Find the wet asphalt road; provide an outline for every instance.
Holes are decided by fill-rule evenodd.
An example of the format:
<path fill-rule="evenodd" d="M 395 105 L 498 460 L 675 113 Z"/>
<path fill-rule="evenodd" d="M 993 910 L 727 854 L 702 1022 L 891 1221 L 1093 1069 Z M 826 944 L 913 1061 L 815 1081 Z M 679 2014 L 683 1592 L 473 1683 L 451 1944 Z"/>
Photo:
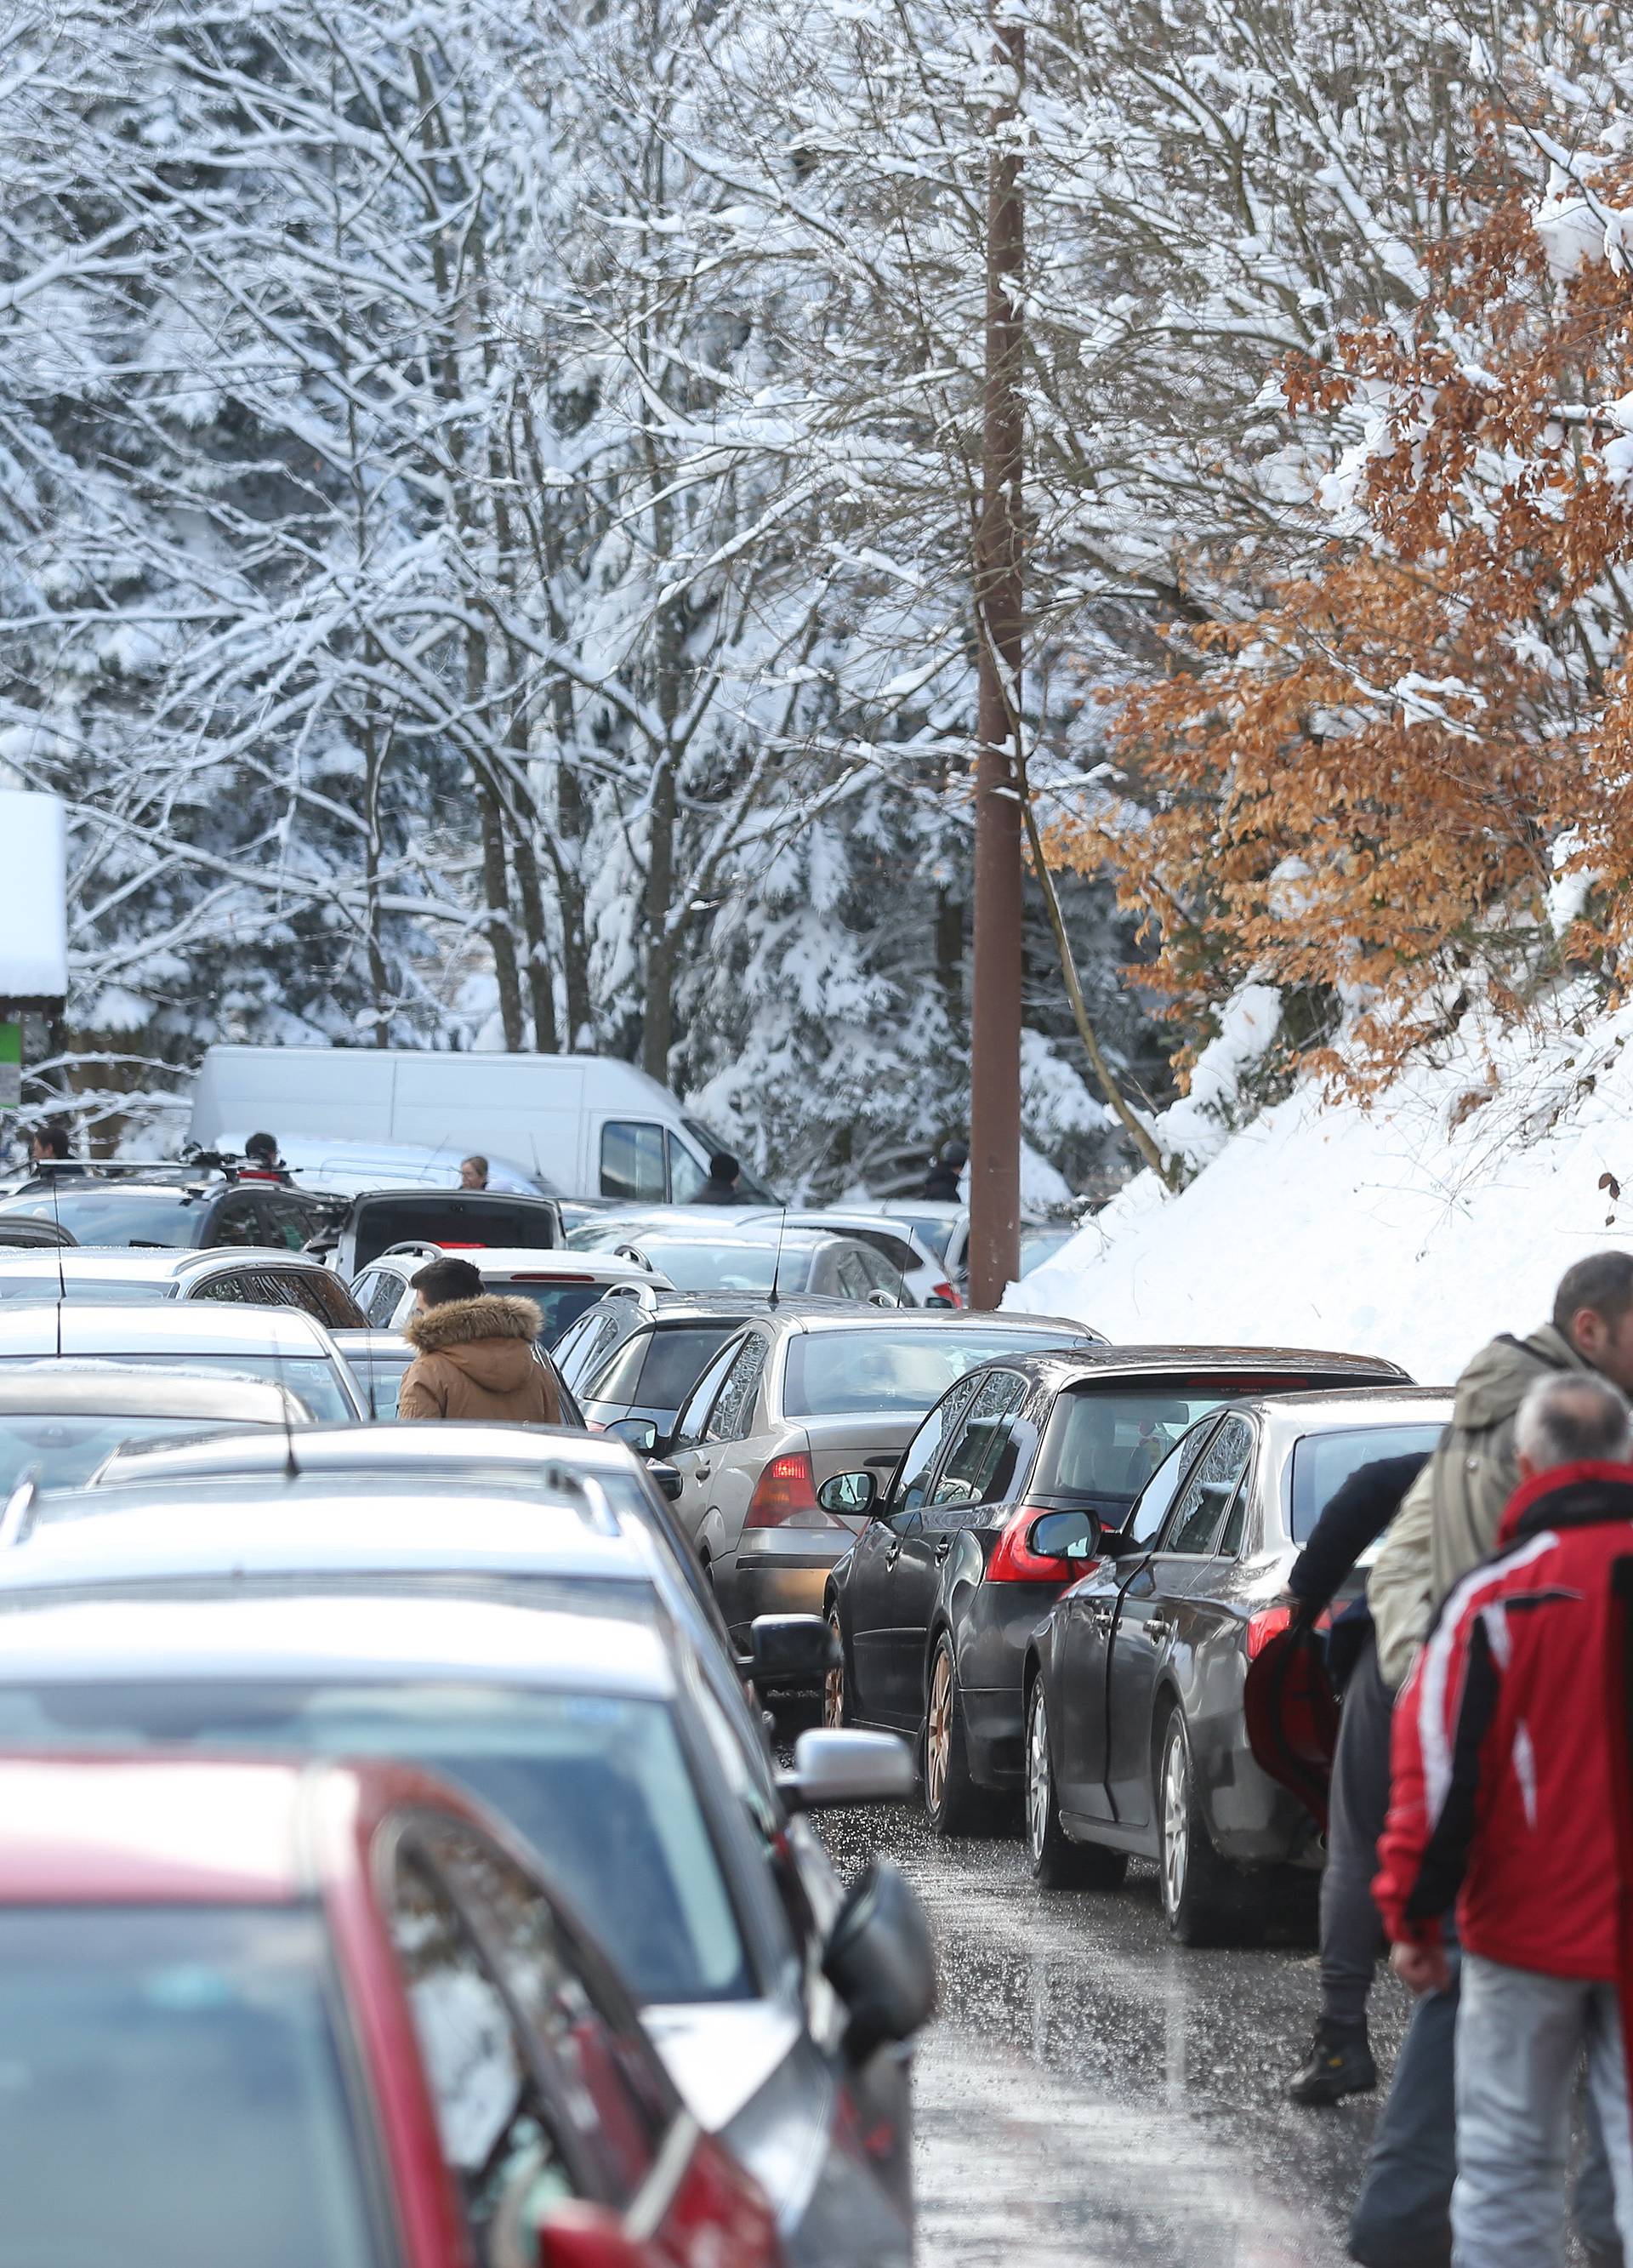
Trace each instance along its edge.
<path fill-rule="evenodd" d="M 1372 2097 L 1321 2113 L 1296 2110 L 1280 2092 L 1309 2035 L 1315 1971 L 1309 1935 L 1283 1926 L 1263 1949 L 1188 1950 L 1171 1941 L 1162 1918 L 1154 1868 L 1136 1867 L 1117 1895 L 1041 1892 L 1031 1882 L 1018 1841 L 934 1842 L 916 1809 L 835 1815 L 826 1828 L 837 1866 L 849 1875 L 877 1848 L 901 1863 L 927 1904 L 941 1955 L 942 2010 L 917 2058 L 917 2170 L 921 2268 L 1114 2268 L 1146 2261 L 1173 2268 L 1342 2268 L 1344 2227 L 1376 2114 Z M 1405 1996 L 1387 1976 L 1374 1992 L 1374 2042 L 1385 2073 L 1405 2017 Z"/>

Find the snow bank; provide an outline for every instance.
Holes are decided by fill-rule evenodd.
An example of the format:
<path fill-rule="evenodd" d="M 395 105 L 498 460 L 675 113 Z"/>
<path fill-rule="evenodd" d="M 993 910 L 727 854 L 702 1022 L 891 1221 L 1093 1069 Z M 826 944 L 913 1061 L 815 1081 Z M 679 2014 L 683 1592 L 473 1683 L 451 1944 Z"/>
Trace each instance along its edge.
<path fill-rule="evenodd" d="M 1475 1347 L 1498 1329 L 1529 1330 L 1548 1314 L 1557 1278 L 1573 1259 L 1633 1239 L 1633 1010 L 1573 1024 L 1569 999 L 1548 1034 L 1495 1035 L 1482 1019 L 1467 1019 L 1438 1062 L 1416 1064 L 1372 1105 L 1328 1104 L 1308 1086 L 1233 1134 L 1178 1198 L 1167 1198 L 1149 1173 L 1131 1183 L 1052 1261 L 1009 1290 L 1007 1307 L 1076 1315 L 1123 1341 L 1202 1340 L 1292 1344 L 1391 1355 L 1426 1384 L 1450 1381 Z"/>

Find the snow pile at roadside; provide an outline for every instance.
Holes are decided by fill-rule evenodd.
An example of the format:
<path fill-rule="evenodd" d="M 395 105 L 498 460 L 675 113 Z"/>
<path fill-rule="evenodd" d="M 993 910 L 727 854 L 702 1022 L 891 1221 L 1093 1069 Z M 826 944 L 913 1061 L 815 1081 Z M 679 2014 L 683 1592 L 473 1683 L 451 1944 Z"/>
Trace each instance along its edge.
<path fill-rule="evenodd" d="M 1228 1097 L 1228 1077 L 1251 1053 L 1244 1040 L 1250 1022 L 1268 1042 L 1275 1024 L 1262 998 L 1228 1022 L 1218 1064 L 1204 1055 L 1192 1094 L 1159 1130 L 1169 1146 L 1212 1158 L 1178 1197 L 1168 1197 L 1150 1173 L 1133 1182 L 1049 1263 L 1009 1290 L 1006 1307 L 1081 1317 L 1117 1340 L 1277 1343 L 1390 1355 L 1425 1384 L 1451 1381 L 1476 1346 L 1497 1330 L 1527 1331 L 1546 1317 L 1562 1270 L 1583 1255 L 1633 1240 L 1633 1006 L 1588 1022 L 1567 1001 L 1547 1033 L 1498 1035 L 1471 1015 L 1435 1061 L 1414 1064 L 1366 1108 L 1324 1102 L 1310 1085 L 1216 1144 L 1207 1138 Z"/>

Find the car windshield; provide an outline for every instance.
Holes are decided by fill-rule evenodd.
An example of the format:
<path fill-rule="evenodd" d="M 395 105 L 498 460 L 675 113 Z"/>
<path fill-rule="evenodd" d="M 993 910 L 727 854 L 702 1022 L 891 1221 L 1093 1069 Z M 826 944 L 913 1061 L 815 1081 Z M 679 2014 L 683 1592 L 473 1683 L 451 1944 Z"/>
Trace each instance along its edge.
<path fill-rule="evenodd" d="M 1437 1445 L 1444 1427 L 1438 1421 L 1406 1423 L 1306 1435 L 1295 1445 L 1291 1471 L 1291 1536 L 1299 1544 L 1307 1541 L 1326 1506 L 1342 1484 L 1363 1467 L 1376 1461 L 1415 1454 L 1428 1455 Z"/>
<path fill-rule="evenodd" d="M 723 1243 L 704 1240 L 681 1240 L 636 1234 L 628 1241 L 679 1289 L 690 1292 L 769 1292 L 776 1269 L 783 1289 L 791 1291 L 804 1285 L 809 1271 L 809 1248 L 787 1242 L 783 1248 L 779 1270 L 775 1235 L 761 1244 Z"/>
<path fill-rule="evenodd" d="M 0 1415 L 0 1495 L 5 1494 L 33 1469 L 44 1488 L 74 1488 L 85 1482 L 105 1460 L 123 1447 L 136 1448 L 162 1441 L 175 1442 L 229 1430 L 242 1430 L 243 1420 L 226 1417 L 217 1421 L 173 1416 L 29 1415 L 9 1411 Z"/>
<path fill-rule="evenodd" d="M 484 1279 L 490 1290 L 505 1295 L 526 1298 L 540 1311 L 539 1337 L 547 1346 L 558 1337 L 578 1316 L 605 1296 L 606 1285 L 600 1282 L 565 1279 L 523 1280 L 492 1278 Z"/>
<path fill-rule="evenodd" d="M 275 1908 L 79 1904 L 63 1909 L 32 1906 L 0 1909 L 0 2025 L 6 2115 L 0 2121 L 1 2256 L 8 2262 L 91 2268 L 122 2260 L 164 2261 L 166 2268 L 371 2268 L 375 2260 L 339 2054 L 332 2031 L 325 1935 L 315 1914 Z"/>
<path fill-rule="evenodd" d="M 737 1918 L 692 1774 L 669 1708 L 661 1701 L 425 1682 L 399 1684 L 235 1681 L 0 1686 L 0 1746 L 166 1742 L 242 1751 L 261 1747 L 335 1756 L 411 1759 L 462 1784 L 504 1815 L 544 1857 L 562 1887 L 594 1921 L 607 1949 L 643 2001 L 672 2004 L 746 1999 L 754 1992 Z"/>
<path fill-rule="evenodd" d="M 191 1247 L 194 1242 L 203 1208 L 184 1190 L 127 1189 L 107 1184 L 71 1188 L 65 1183 L 55 1190 L 35 1191 L 6 1205 L 5 1211 L 59 1222 L 79 1245 Z"/>
<path fill-rule="evenodd" d="M 927 1411 L 956 1381 L 979 1364 L 1006 1355 L 1019 1355 L 1061 1344 L 1059 1332 L 954 1330 L 939 1328 L 916 1332 L 907 1329 L 832 1330 L 799 1334 L 790 1340 L 783 1407 L 790 1417 L 834 1415 L 854 1411 L 912 1415 Z"/>
<path fill-rule="evenodd" d="M 234 1348 L 214 1353 L 208 1350 L 195 1350 L 172 1356 L 152 1353 L 140 1347 L 121 1349 L 116 1357 L 120 1368 L 160 1366 L 172 1362 L 191 1370 L 221 1370 L 283 1386 L 303 1402 L 317 1423 L 349 1423 L 357 1415 L 345 1393 L 336 1366 L 324 1357 L 261 1354 Z M 40 1356 L 8 1355 L 0 1358 L 7 1366 L 25 1360 L 40 1361 Z M 169 1430 L 178 1430 L 174 1419 Z"/>
<path fill-rule="evenodd" d="M 70 1302 L 90 1302 L 99 1306 L 151 1304 L 166 1298 L 171 1286 L 164 1280 L 97 1279 L 65 1270 L 62 1278 L 52 1272 L 11 1272 L 0 1268 L 0 1301 L 55 1302 L 64 1297 Z"/>
<path fill-rule="evenodd" d="M 593 1400 L 623 1408 L 659 1410 L 677 1413 L 714 1355 L 739 1326 L 735 1321 L 660 1328 L 637 1336 L 615 1355 L 588 1389 Z"/>

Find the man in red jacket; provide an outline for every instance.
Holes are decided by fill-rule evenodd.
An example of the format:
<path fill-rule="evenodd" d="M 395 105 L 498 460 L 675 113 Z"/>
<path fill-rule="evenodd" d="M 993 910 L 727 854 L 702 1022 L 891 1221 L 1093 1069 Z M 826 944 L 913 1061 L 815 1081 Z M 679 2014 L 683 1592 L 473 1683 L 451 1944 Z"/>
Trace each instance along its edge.
<path fill-rule="evenodd" d="M 1394 1712 L 1391 1806 L 1374 1889 L 1399 1973 L 1415 1992 L 1443 1987 L 1448 1972 L 1439 1920 L 1454 1899 L 1464 1960 L 1456 2041 L 1457 2173 L 1452 2204 L 1454 2268 L 1553 2268 L 1563 2259 L 1565 2174 L 1574 2075 L 1584 2050 L 1610 2162 L 1621 2238 L 1633 2258 L 1633 2151 L 1618 1992 L 1618 1880 L 1608 1713 L 1611 1565 L 1633 1549 L 1633 1469 L 1628 1404 L 1610 1381 L 1591 1373 L 1561 1373 L 1534 1386 L 1519 1410 L 1516 1439 L 1520 1484 L 1502 1520 L 1497 1554 L 1449 1594 Z"/>

